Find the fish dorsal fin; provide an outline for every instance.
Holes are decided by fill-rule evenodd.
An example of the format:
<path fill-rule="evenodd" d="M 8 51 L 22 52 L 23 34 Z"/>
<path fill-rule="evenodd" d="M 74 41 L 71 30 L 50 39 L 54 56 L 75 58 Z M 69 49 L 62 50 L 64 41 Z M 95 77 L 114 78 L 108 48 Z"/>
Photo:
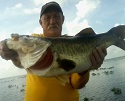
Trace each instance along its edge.
<path fill-rule="evenodd" d="M 91 28 L 87 28 L 82 30 L 77 34 L 74 36 L 87 36 L 96 35 L 96 34 L 92 28 L 90 27 Z"/>

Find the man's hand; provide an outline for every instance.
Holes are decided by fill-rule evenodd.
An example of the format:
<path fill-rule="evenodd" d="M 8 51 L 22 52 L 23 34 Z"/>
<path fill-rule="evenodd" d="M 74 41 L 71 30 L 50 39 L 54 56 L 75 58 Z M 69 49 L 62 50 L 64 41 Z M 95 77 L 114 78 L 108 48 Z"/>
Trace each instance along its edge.
<path fill-rule="evenodd" d="M 91 55 L 90 56 L 91 61 L 92 65 L 90 68 L 90 70 L 96 70 L 100 67 L 101 67 L 101 66 L 103 63 L 104 59 L 107 54 L 107 51 L 105 47 L 104 46 L 102 47 L 98 47 L 94 50 L 93 51 Z M 85 70 L 87 71 L 84 71 L 78 74 L 83 75 L 89 71 L 89 70 Z"/>
<path fill-rule="evenodd" d="M 107 54 L 107 51 L 105 47 L 97 47 L 94 51 L 93 49 L 92 55 L 90 57 L 92 64 L 91 70 L 98 69 L 100 66 L 101 68 L 101 66 L 103 63 L 104 59 Z"/>
<path fill-rule="evenodd" d="M 15 51 L 8 48 L 6 44 L 6 40 L 4 40 L 0 42 L 0 55 L 3 59 L 8 60 L 16 59 L 18 56 L 17 52 L 15 52 Z"/>

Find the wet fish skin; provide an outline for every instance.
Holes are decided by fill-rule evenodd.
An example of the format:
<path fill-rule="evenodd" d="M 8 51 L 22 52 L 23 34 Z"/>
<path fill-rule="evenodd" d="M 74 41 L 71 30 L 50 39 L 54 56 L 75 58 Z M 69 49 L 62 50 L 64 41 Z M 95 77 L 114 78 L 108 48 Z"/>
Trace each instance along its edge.
<path fill-rule="evenodd" d="M 19 55 L 19 59 L 21 62 L 22 66 L 24 66 L 24 68 L 29 70 L 32 73 L 41 76 L 54 76 L 66 74 L 70 74 L 76 72 L 81 72 L 91 68 L 91 64 L 92 66 L 90 59 L 90 55 L 95 48 L 97 47 L 104 46 L 107 48 L 112 45 L 116 45 L 116 46 L 121 48 L 121 49 L 125 50 L 125 43 L 124 39 L 125 35 L 125 25 L 122 25 L 115 27 L 105 33 L 94 35 L 84 36 L 87 31 L 85 30 L 83 30 L 80 32 L 75 36 L 68 37 L 48 38 L 44 37 L 44 38 L 29 36 L 24 36 L 26 35 L 19 36 L 19 40 L 17 41 L 10 39 L 7 40 L 7 44 L 9 48 L 14 50 L 17 51 L 18 55 Z M 52 64 L 50 64 L 50 66 L 43 70 L 42 69 L 40 70 L 31 69 L 30 67 L 36 63 L 42 56 L 46 51 L 49 47 L 50 48 L 52 52 L 53 58 L 54 58 Z M 89 31 L 89 33 L 94 33 L 90 27 Z M 42 60 L 41 63 L 42 65 Z"/>

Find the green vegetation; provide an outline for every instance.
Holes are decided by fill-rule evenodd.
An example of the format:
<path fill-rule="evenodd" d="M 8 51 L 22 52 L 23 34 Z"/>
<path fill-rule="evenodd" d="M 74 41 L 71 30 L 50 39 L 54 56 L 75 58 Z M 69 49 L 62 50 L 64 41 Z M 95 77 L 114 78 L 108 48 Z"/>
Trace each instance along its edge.
<path fill-rule="evenodd" d="M 85 96 L 84 101 L 88 101 L 90 100 L 86 97 Z"/>
<path fill-rule="evenodd" d="M 120 88 L 115 88 L 115 87 L 110 90 L 113 92 L 115 93 L 113 94 L 121 94 L 122 92 Z"/>

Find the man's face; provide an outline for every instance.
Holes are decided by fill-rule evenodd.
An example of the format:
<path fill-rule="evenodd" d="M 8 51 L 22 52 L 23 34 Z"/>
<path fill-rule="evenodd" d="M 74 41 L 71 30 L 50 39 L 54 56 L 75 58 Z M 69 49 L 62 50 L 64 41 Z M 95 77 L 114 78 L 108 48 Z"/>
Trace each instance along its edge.
<path fill-rule="evenodd" d="M 46 37 L 60 37 L 61 36 L 62 26 L 62 25 L 64 21 L 64 17 L 61 13 L 52 11 L 53 12 L 48 12 L 43 14 L 39 22 L 40 22 L 41 27 L 42 26 L 44 34 Z"/>

